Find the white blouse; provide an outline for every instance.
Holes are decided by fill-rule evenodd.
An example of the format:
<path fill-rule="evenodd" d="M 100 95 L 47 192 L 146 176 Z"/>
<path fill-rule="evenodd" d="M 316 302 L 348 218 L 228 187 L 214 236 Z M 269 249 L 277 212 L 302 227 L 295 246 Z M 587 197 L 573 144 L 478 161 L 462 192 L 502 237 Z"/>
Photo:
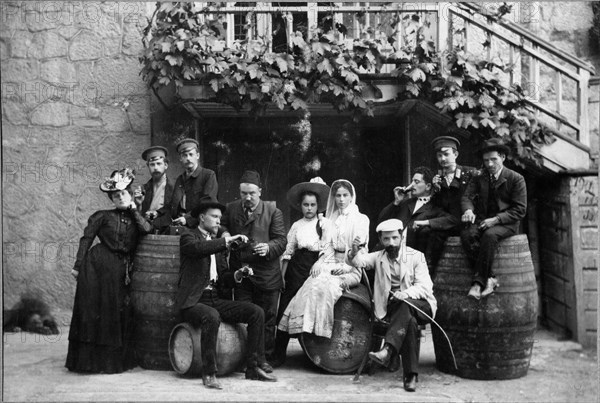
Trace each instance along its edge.
<path fill-rule="evenodd" d="M 282 256 L 282 260 L 290 260 L 297 249 L 305 249 L 316 252 L 322 250 L 322 245 L 316 230 L 317 223 L 318 219 L 315 217 L 309 220 L 305 218 L 303 218 L 295 222 L 290 229 L 287 235 L 287 244 L 285 252 Z"/>

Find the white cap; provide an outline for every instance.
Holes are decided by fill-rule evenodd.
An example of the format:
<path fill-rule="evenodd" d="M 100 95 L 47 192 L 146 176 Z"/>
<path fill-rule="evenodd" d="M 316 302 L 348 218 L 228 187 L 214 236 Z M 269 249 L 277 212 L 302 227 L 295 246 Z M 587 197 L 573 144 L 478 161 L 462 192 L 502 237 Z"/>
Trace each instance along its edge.
<path fill-rule="evenodd" d="M 382 221 L 376 228 L 376 232 L 377 232 L 393 231 L 398 230 L 400 233 L 404 228 L 402 221 L 398 219 L 387 219 L 389 220 Z"/>

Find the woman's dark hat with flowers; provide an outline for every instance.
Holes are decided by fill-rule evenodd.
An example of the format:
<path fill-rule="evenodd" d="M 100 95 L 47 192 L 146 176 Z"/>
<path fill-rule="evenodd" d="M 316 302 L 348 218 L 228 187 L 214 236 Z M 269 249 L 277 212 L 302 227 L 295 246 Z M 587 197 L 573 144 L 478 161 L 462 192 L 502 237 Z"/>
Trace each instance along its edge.
<path fill-rule="evenodd" d="M 312 192 L 318 195 L 318 211 L 323 211 L 326 209 L 327 201 L 329 196 L 330 188 L 320 177 L 316 177 L 307 182 L 299 183 L 293 186 L 287 193 L 287 202 L 295 209 L 301 211 L 301 203 L 300 196 L 305 192 Z"/>
<path fill-rule="evenodd" d="M 131 184 L 135 178 L 135 171 L 129 168 L 124 168 L 122 169 L 113 171 L 110 178 L 106 178 L 104 182 L 99 185 L 101 191 L 106 192 L 111 192 L 123 190 L 127 188 Z"/>

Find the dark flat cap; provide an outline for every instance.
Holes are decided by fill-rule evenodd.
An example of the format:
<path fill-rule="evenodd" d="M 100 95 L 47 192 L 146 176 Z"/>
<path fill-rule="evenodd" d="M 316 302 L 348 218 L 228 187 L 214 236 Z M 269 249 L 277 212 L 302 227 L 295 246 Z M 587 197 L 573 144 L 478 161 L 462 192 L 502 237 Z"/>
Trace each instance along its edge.
<path fill-rule="evenodd" d="M 260 188 L 261 187 L 262 187 L 260 175 L 257 171 L 251 170 L 246 170 L 243 174 L 240 180 L 240 183 L 245 183 L 254 184 Z"/>
<path fill-rule="evenodd" d="M 508 156 L 510 153 L 510 148 L 504 144 L 502 140 L 498 138 L 492 138 L 485 141 L 482 146 L 479 150 L 479 154 L 482 155 L 487 152 L 496 151 L 503 154 Z"/>
<path fill-rule="evenodd" d="M 195 139 L 189 138 L 184 138 L 176 142 L 175 147 L 178 153 L 186 152 L 190 150 L 191 149 L 195 148 L 199 151 L 199 144 Z"/>
<path fill-rule="evenodd" d="M 168 156 L 168 152 L 166 148 L 161 146 L 151 146 L 143 151 L 142 154 L 142 159 L 143 159 L 149 162 L 154 161 L 162 157 L 162 158 L 166 158 Z"/>

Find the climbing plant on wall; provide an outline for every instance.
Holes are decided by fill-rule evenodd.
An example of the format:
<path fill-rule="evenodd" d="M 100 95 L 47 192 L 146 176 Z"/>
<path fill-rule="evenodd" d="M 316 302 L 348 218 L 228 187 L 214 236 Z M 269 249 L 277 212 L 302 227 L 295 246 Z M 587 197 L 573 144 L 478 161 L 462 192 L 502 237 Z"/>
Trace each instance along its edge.
<path fill-rule="evenodd" d="M 367 83 L 361 78 L 365 72 L 379 72 L 385 63 L 396 65 L 390 74 L 401 88 L 398 100 L 417 98 L 435 103 L 441 111 L 454 117 L 457 126 L 468 130 L 480 138 L 501 137 L 513 148 L 515 161 L 531 160 L 539 162 L 534 151 L 537 146 L 552 141 L 552 136 L 527 107 L 522 89 L 518 86 L 506 87 L 498 77 L 513 67 L 488 60 L 477 60 L 458 47 L 445 55 L 448 71 L 441 72 L 440 58 L 432 42 L 425 39 L 422 28 L 429 23 L 416 14 L 396 12 L 388 13 L 387 28 L 367 25 L 363 12 L 356 13 L 359 24 L 359 33 L 350 47 L 343 38 L 347 27 L 333 21 L 332 15 L 326 16 L 315 30 L 291 33 L 287 51 L 277 53 L 270 50 L 270 44 L 261 38 L 234 41 L 232 46 L 226 47 L 223 38 L 223 15 L 219 13 L 219 4 L 213 3 L 201 9 L 194 3 L 170 3 L 159 3 L 144 33 L 144 52 L 140 59 L 142 66 L 141 75 L 152 89 L 173 84 L 180 88 L 187 82 L 204 84 L 209 92 L 211 100 L 241 109 L 246 108 L 252 114 L 261 115 L 270 104 L 282 109 L 303 110 L 306 117 L 309 104 L 318 102 L 331 104 L 337 111 L 350 111 L 356 119 L 373 115 L 372 104 L 363 94 Z M 495 18 L 499 18 L 510 9 L 506 6 Z M 392 3 L 389 7 L 402 7 Z"/>

